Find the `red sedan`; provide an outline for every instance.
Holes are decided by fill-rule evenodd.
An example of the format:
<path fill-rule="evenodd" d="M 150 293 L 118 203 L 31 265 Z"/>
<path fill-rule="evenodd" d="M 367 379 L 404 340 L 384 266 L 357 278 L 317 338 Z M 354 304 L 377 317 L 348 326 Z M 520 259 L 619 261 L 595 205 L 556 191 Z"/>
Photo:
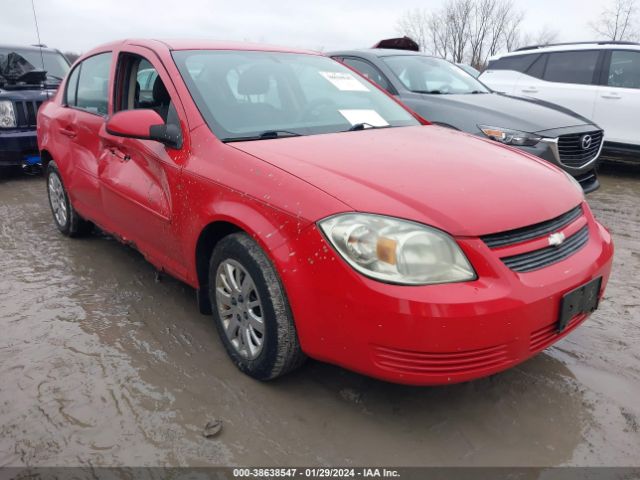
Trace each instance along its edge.
<path fill-rule="evenodd" d="M 320 54 L 260 46 L 179 41 L 127 41 L 105 45 L 79 58 L 54 99 L 39 110 L 38 135 L 54 222 L 62 233 L 72 237 L 87 233 L 94 224 L 140 250 L 155 267 L 195 287 L 202 312 L 212 314 L 227 352 L 241 371 L 261 380 L 273 379 L 300 365 L 309 356 L 389 381 L 423 385 L 459 382 L 499 372 L 532 356 L 579 326 L 598 305 L 610 274 L 613 248 L 609 233 L 594 219 L 579 185 L 559 169 L 511 148 L 425 123 L 357 73 Z"/>

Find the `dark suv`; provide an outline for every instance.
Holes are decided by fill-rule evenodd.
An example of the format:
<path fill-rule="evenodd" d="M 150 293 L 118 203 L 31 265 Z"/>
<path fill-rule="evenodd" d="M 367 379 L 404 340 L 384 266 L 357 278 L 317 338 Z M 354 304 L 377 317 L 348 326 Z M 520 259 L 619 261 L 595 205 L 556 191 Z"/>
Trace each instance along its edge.
<path fill-rule="evenodd" d="M 30 166 L 40 163 L 36 137 L 36 116 L 40 105 L 54 93 L 69 69 L 69 62 L 59 50 L 35 46 L 14 46 L 0 45 L 0 167 L 15 166 Z"/>

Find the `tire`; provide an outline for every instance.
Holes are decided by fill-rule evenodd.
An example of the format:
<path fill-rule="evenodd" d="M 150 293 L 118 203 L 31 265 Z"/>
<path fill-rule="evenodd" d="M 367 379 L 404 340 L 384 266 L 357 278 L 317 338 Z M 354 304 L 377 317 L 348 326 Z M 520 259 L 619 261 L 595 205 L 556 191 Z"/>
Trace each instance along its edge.
<path fill-rule="evenodd" d="M 76 211 L 71 204 L 61 176 L 57 166 L 53 160 L 47 166 L 45 177 L 47 185 L 47 190 L 49 202 L 55 224 L 59 231 L 65 235 L 71 237 L 78 237 L 86 235 L 92 231 L 93 227 L 92 223 L 82 218 Z"/>
<path fill-rule="evenodd" d="M 272 264 L 258 244 L 244 233 L 235 233 L 224 238 L 216 245 L 210 261 L 209 278 L 209 295 L 218 332 L 228 354 L 236 366 L 247 375 L 263 381 L 275 379 L 297 368 L 307 359 L 300 346 L 292 315 L 283 286 Z"/>

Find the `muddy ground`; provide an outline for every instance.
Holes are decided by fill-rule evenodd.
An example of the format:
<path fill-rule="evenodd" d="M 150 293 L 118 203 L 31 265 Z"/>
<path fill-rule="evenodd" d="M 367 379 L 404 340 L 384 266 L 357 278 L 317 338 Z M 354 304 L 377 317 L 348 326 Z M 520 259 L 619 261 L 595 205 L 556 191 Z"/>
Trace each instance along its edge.
<path fill-rule="evenodd" d="M 46 201 L 43 179 L 19 175 L 0 179 L 0 466 L 15 465 L 372 465 L 600 465 L 639 466 L 640 457 L 640 169 L 608 167 L 602 176 L 602 189 L 588 198 L 599 219 L 613 231 L 617 248 L 614 268 L 605 303 L 583 326 L 555 346 L 514 369 L 486 379 L 442 388 L 412 388 L 383 383 L 318 362 L 309 362 L 302 370 L 270 384 L 258 383 L 239 373 L 227 358 L 210 318 L 197 313 L 194 291 L 167 277 L 157 284 L 154 270 L 139 254 L 103 235 L 71 241 L 55 231 Z M 222 419 L 225 428 L 216 439 L 204 439 L 201 431 L 209 419 Z"/>

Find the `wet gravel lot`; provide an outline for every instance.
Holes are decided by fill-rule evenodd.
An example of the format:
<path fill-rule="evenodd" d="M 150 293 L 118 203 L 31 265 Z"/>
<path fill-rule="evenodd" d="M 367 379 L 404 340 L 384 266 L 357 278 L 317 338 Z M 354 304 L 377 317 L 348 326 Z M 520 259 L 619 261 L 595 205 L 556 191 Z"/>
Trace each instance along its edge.
<path fill-rule="evenodd" d="M 613 233 L 616 244 L 615 266 L 604 303 L 584 325 L 550 349 L 518 367 L 495 376 L 466 384 L 435 388 L 413 388 L 380 382 L 314 361 L 297 372 L 271 384 L 258 383 L 239 373 L 227 358 L 210 318 L 198 314 L 193 290 L 165 276 L 157 283 L 154 269 L 136 252 L 101 234 L 79 240 L 66 239 L 55 230 L 47 204 L 43 179 L 18 175 L 0 177 L 0 466 L 150 465 L 516 465 L 521 466 L 588 465 L 640 466 L 640 168 L 608 166 L 601 176 L 602 188 L 588 198 L 597 216 Z M 223 431 L 213 439 L 203 438 L 202 431 L 208 420 L 222 419 Z"/>

